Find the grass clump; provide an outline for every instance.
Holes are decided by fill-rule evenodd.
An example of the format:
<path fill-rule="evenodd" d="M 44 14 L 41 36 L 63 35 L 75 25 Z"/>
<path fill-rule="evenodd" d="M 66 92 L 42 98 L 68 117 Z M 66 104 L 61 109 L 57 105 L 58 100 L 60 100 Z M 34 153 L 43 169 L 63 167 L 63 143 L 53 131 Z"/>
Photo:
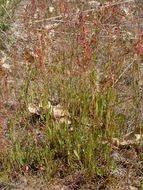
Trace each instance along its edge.
<path fill-rule="evenodd" d="M 18 106 L 15 117 L 10 118 L 9 131 L 9 142 L 10 150 L 5 144 L 6 150 L 5 156 L 1 158 L 3 171 L 10 177 L 12 172 L 31 172 L 42 175 L 46 180 L 54 176 L 59 172 L 61 176 L 66 176 L 66 173 L 82 170 L 86 171 L 84 175 L 94 181 L 98 177 L 106 180 L 110 180 L 111 174 L 115 167 L 112 157 L 113 139 L 128 130 L 129 123 L 131 123 L 131 128 L 141 126 L 142 120 L 139 110 L 141 109 L 140 104 L 141 99 L 140 92 L 140 84 L 141 78 L 140 63 L 142 52 L 141 32 L 138 33 L 138 38 L 130 40 L 122 36 L 126 26 L 122 24 L 125 16 L 120 7 L 114 6 L 110 3 L 102 6 L 98 10 L 94 9 L 88 10 L 84 7 L 79 11 L 80 4 L 77 3 L 77 8 L 76 10 L 69 4 L 61 0 L 58 7 L 53 3 L 52 7 L 54 11 L 50 11 L 47 1 L 34 1 L 26 7 L 25 16 L 25 26 L 27 30 L 27 36 L 28 40 L 23 55 L 23 69 L 25 73 L 23 74 L 24 82 L 18 96 Z M 38 110 L 33 113 L 29 113 L 29 105 L 32 103 Z M 62 109 L 60 116 L 53 115 Z M 16 63 L 18 59 L 14 58 Z M 62 123 L 60 119 L 64 119 Z M 47 22 L 48 18 L 51 21 Z M 28 171 L 25 170 L 28 166 Z"/>
<path fill-rule="evenodd" d="M 0 16 L 1 20 L 0 23 L 0 27 L 1 31 L 6 31 L 8 28 L 8 24 L 11 19 L 12 19 L 13 13 L 13 9 L 18 1 L 19 0 L 10 0 L 12 1 L 6 0 L 1 0 L 0 5 Z"/>
<path fill-rule="evenodd" d="M 7 36 L 6 30 L 7 31 L 9 27 L 11 22 L 13 21 L 13 17 L 14 9 L 16 5 L 19 1 L 20 0 L 1 0 L 0 3 L 0 48 L 1 50 L 5 50 L 6 49 L 6 45 L 4 41 L 5 38 L 8 39 L 10 38 Z"/>

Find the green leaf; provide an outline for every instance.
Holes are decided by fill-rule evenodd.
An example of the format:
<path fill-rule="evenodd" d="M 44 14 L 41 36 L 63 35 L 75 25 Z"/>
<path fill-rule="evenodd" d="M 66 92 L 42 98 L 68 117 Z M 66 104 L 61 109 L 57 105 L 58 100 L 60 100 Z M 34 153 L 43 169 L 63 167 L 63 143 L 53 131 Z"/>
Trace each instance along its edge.
<path fill-rule="evenodd" d="M 80 159 L 80 158 L 76 150 L 74 150 L 74 153 L 78 159 L 79 161 Z"/>
<path fill-rule="evenodd" d="M 117 119 L 121 120 L 125 119 L 125 115 L 120 113 L 120 114 L 117 115 Z"/>
<path fill-rule="evenodd" d="M 94 70 L 91 74 L 92 78 L 96 80 L 97 79 L 96 75 L 96 71 Z"/>
<path fill-rule="evenodd" d="M 102 98 L 104 97 L 100 98 L 98 105 L 99 105 L 99 113 L 98 114 L 100 118 L 102 118 L 104 105 L 104 98 Z"/>
<path fill-rule="evenodd" d="M 143 190 L 143 183 L 141 183 L 141 190 Z"/>
<path fill-rule="evenodd" d="M 24 166 L 24 164 L 21 152 L 20 147 L 20 146 L 17 142 L 16 145 L 16 150 L 18 154 L 19 161 L 22 166 Z"/>
<path fill-rule="evenodd" d="M 97 170 L 97 175 L 101 177 L 103 176 L 103 171 L 100 169 Z"/>

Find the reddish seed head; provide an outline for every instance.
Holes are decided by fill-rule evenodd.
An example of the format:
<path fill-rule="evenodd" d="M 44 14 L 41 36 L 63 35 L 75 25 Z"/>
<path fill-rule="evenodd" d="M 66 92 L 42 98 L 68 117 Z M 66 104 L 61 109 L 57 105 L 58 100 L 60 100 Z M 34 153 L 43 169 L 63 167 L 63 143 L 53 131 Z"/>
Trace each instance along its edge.
<path fill-rule="evenodd" d="M 119 150 L 119 148 L 115 146 L 112 146 L 112 149 L 115 150 Z"/>
<path fill-rule="evenodd" d="M 72 127 L 68 130 L 71 132 L 73 132 L 73 128 Z"/>
<path fill-rule="evenodd" d="M 62 171 L 62 167 L 60 167 L 59 166 L 58 171 Z"/>
<path fill-rule="evenodd" d="M 26 166 L 26 172 L 28 172 L 29 168 L 30 167 Z"/>

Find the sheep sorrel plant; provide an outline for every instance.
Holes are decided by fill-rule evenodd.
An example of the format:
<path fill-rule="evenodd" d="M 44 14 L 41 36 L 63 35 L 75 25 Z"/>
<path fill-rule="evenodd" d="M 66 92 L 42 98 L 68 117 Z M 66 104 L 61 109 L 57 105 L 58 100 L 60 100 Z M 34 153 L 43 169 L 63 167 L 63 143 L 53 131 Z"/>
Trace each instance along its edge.
<path fill-rule="evenodd" d="M 20 57 L 17 56 L 19 52 L 20 40 L 16 43 L 13 56 L 13 61 L 15 69 L 15 84 L 22 78 L 22 81 L 18 87 L 15 85 L 14 92 L 18 100 L 18 104 L 9 121 L 9 146 L 6 161 L 8 164 L 4 172 L 10 177 L 12 173 L 15 177 L 17 172 L 36 175 L 48 180 L 57 175 L 61 178 L 65 177 L 70 174 L 78 173 L 80 181 L 76 179 L 70 187 L 76 188 L 88 180 L 92 183 L 97 183 L 98 180 L 106 185 L 112 179 L 116 165 L 113 158 L 114 151 L 124 144 L 119 142 L 121 136 L 137 127 L 142 127 L 142 116 L 141 112 L 142 108 L 141 104 L 142 98 L 140 90 L 140 86 L 142 75 L 140 65 L 141 57 L 143 53 L 142 32 L 140 28 L 135 34 L 130 31 L 133 36 L 129 41 L 126 36 L 127 26 L 125 20 L 126 16 L 123 8 L 120 4 L 110 1 L 103 1 L 92 8 L 92 3 L 68 2 L 62 0 L 50 2 L 47 0 L 32 0 L 25 8 L 24 26 L 26 29 L 26 37 Z M 137 25 L 138 20 L 133 16 L 130 21 Z M 22 61 L 21 68 L 22 69 L 18 70 L 18 64 L 21 57 Z"/>

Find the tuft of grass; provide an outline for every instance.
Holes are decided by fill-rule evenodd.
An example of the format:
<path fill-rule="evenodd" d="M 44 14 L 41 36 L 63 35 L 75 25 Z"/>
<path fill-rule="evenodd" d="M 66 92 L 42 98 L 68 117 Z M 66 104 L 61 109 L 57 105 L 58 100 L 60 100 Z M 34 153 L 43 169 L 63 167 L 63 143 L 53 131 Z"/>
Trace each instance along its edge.
<path fill-rule="evenodd" d="M 1 50 L 5 50 L 6 48 L 6 46 L 4 42 L 3 41 L 4 38 L 7 37 L 6 31 L 9 29 L 10 24 L 13 20 L 14 9 L 16 5 L 19 1 L 20 0 L 1 0 L 0 3 L 0 48 Z"/>
<path fill-rule="evenodd" d="M 2 31 L 6 31 L 8 28 L 8 24 L 9 22 L 12 18 L 13 14 L 13 10 L 15 6 L 18 2 L 18 0 L 10 0 L 12 1 L 6 0 L 1 0 L 0 5 L 0 15 L 1 19 L 0 24 L 0 30 Z"/>
<path fill-rule="evenodd" d="M 125 29 L 122 23 L 124 19 L 124 14 L 120 7 L 106 4 L 96 11 L 83 9 L 76 11 L 67 3 L 63 1 L 59 1 L 59 6 L 56 7 L 53 13 L 48 12 L 49 6 L 46 0 L 43 1 L 34 1 L 26 7 L 25 16 L 25 25 L 27 32 L 27 45 L 24 50 L 23 57 L 24 83 L 20 90 L 18 97 L 19 105 L 16 111 L 10 119 L 9 128 L 9 143 L 10 148 L 7 147 L 7 155 L 1 158 L 3 165 L 3 172 L 6 178 L 10 178 L 11 172 L 16 173 L 29 172 L 39 174 L 48 180 L 59 172 L 61 165 L 65 167 L 60 170 L 64 176 L 68 173 L 78 170 L 86 170 L 85 176 L 91 180 L 98 178 L 109 180 L 112 172 L 116 167 L 111 155 L 112 151 L 112 139 L 127 131 L 130 124 L 131 128 L 142 125 L 142 119 L 139 112 L 141 99 L 140 90 L 141 73 L 140 72 L 140 62 L 142 54 L 142 45 L 141 36 L 142 32 L 139 32 L 137 39 L 129 40 L 122 35 Z M 52 115 L 52 110 L 47 107 L 48 101 L 55 101 L 56 97 L 61 106 L 69 112 L 70 126 L 66 122 L 60 123 Z M 29 104 L 35 101 L 42 105 L 43 111 L 40 116 L 32 117 L 28 110 Z M 53 16 L 50 20 L 50 24 L 45 21 L 49 15 Z M 14 61 L 18 63 L 18 58 L 14 57 Z M 17 96 L 17 90 L 15 86 L 15 93 Z M 28 166 L 28 171 L 25 170 Z"/>

